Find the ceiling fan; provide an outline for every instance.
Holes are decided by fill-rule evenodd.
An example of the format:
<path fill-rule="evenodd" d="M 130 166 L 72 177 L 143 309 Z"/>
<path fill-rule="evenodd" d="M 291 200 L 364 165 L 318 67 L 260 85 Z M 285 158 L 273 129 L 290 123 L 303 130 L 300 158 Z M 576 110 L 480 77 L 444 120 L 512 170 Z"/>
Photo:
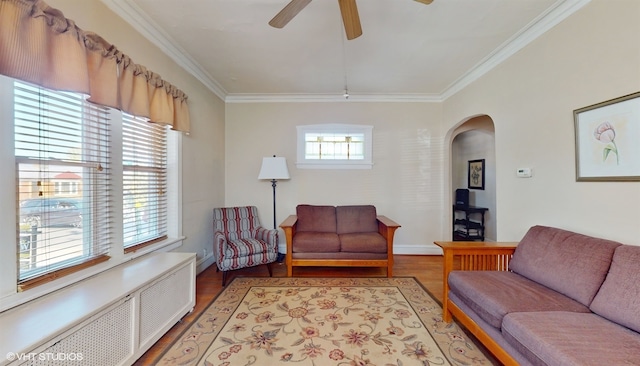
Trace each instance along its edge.
<path fill-rule="evenodd" d="M 338 0 L 346 34 L 348 40 L 352 40 L 362 35 L 362 29 L 357 9 L 356 0 Z M 313 0 L 291 0 L 268 24 L 276 28 L 282 28 L 291 20 Z M 431 4 L 434 0 L 414 0 L 424 4 Z"/>

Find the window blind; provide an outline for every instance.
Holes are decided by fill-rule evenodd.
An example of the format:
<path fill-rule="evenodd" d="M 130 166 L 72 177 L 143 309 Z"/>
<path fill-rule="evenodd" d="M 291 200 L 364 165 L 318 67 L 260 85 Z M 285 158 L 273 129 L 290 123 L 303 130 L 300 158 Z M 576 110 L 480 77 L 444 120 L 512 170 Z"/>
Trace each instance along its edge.
<path fill-rule="evenodd" d="M 86 264 L 108 259 L 113 227 L 110 184 L 109 125 L 107 109 L 87 102 L 82 94 L 52 91 L 16 81 L 14 87 L 15 152 L 17 177 L 17 200 L 19 288 L 24 289 L 35 283 L 58 277 L 60 271 L 72 271 Z"/>
<path fill-rule="evenodd" d="M 127 251 L 133 250 L 137 247 L 165 238 L 167 234 L 167 161 L 166 157 L 167 143 L 167 126 L 155 123 L 149 123 L 146 119 L 123 113 L 123 220 L 124 246 Z"/>

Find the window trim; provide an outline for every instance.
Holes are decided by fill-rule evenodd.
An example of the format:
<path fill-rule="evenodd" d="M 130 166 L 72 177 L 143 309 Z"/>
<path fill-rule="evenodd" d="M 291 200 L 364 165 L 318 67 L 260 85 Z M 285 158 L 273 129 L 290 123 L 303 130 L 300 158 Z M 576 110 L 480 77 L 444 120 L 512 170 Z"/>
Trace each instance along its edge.
<path fill-rule="evenodd" d="M 296 126 L 297 132 L 297 158 L 296 167 L 302 169 L 372 169 L 373 164 L 372 157 L 372 134 L 373 126 L 369 125 L 343 124 L 331 123 L 333 124 L 326 124 L 304 125 Z M 308 133 L 356 133 L 364 135 L 364 159 L 353 160 L 341 159 L 331 159 L 327 160 L 311 159 L 306 159 L 305 154 L 305 135 Z"/>
<path fill-rule="evenodd" d="M 19 306 L 101 273 L 128 261 L 156 252 L 172 251 L 182 247 L 186 238 L 183 234 L 182 214 L 182 157 L 184 133 L 179 131 L 170 131 L 167 137 L 167 169 L 168 227 L 168 238 L 128 253 L 124 252 L 121 239 L 122 227 L 118 224 L 122 219 L 122 204 L 115 198 L 114 205 L 114 238 L 108 260 L 85 268 L 81 268 L 76 272 L 41 283 L 24 291 L 18 291 L 17 282 L 17 245 L 0 245 L 0 312 Z M 16 215 L 17 203 L 15 158 L 14 151 L 14 123 L 0 124 L 0 167 L 5 173 L 0 176 L 0 206 L 8 208 L 0 211 L 0 242 L 15 243 L 17 219 Z M 117 198 L 123 188 L 119 178 L 122 173 L 121 152 L 121 124 L 114 121 L 111 131 L 112 174 L 113 196 Z M 0 117 L 9 120 L 13 120 L 13 98 L 0 98 Z M 13 94 L 13 78 L 0 75 L 0 95 L 8 96 Z M 119 118 L 120 111 L 112 108 L 110 113 L 114 114 L 113 118 Z"/>

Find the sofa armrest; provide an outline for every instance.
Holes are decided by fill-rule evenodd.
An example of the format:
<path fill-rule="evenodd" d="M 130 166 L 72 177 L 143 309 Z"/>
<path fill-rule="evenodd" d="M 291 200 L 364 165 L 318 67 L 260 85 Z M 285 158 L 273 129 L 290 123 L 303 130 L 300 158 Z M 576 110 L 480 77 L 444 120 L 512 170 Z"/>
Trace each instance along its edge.
<path fill-rule="evenodd" d="M 388 262 L 387 269 L 387 276 L 392 278 L 393 258 L 393 241 L 395 232 L 401 225 L 383 215 L 377 215 L 378 233 L 382 235 L 385 239 L 387 243 L 387 258 Z"/>
<path fill-rule="evenodd" d="M 509 271 L 509 263 L 519 242 L 488 242 L 466 241 L 435 241 L 434 243 L 443 250 L 443 320 L 447 323 L 451 321 L 451 314 L 448 310 L 448 276 L 451 271 L 455 270 L 474 271 L 472 270 Z M 458 257 L 459 261 L 454 262 L 454 257 Z"/>
<path fill-rule="evenodd" d="M 379 215 L 377 216 L 378 228 L 378 232 L 386 239 L 389 246 L 388 249 L 389 249 L 388 253 L 393 254 L 392 247 L 394 234 L 396 229 L 402 226 L 390 219 L 385 216 Z"/>
<path fill-rule="evenodd" d="M 292 277 L 292 269 L 291 265 L 292 257 L 292 245 L 293 237 L 295 234 L 297 223 L 297 215 L 290 215 L 279 225 L 283 230 L 285 234 L 286 244 L 286 251 L 285 260 L 287 267 L 288 277 Z"/>
<path fill-rule="evenodd" d="M 284 229 L 286 227 L 295 227 L 297 223 L 297 215 L 291 215 L 287 217 L 279 226 Z"/>
<path fill-rule="evenodd" d="M 396 229 L 402 226 L 400 225 L 394 221 L 383 215 L 379 215 L 376 217 L 378 221 L 379 230 L 380 232 L 380 225 L 385 226 L 388 228 L 394 228 Z"/>

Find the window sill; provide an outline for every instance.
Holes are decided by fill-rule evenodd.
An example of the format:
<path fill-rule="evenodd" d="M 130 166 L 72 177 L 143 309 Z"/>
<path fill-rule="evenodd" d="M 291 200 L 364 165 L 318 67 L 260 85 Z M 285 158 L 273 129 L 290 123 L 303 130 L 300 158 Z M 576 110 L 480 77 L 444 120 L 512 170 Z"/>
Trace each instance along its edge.
<path fill-rule="evenodd" d="M 186 237 L 178 237 L 176 238 L 170 237 L 165 239 L 131 252 L 125 255 L 125 260 L 130 260 L 152 252 L 165 252 L 170 251 L 177 248 L 181 246 L 183 241 Z"/>
<path fill-rule="evenodd" d="M 51 282 L 46 283 L 23 292 L 19 292 L 0 298 L 0 313 L 28 302 L 53 293 L 65 287 L 77 284 L 91 277 L 122 264 L 126 263 L 132 260 L 153 252 L 167 252 L 180 247 L 185 237 L 171 237 L 143 248 L 137 251 L 122 255 L 118 258 L 113 256 L 110 260 L 85 269 L 68 276 L 63 277 Z"/>
<path fill-rule="evenodd" d="M 297 162 L 295 166 L 299 169 L 351 169 L 355 170 L 360 169 L 372 169 L 373 163 L 362 162 L 354 163 L 325 162 L 321 163 L 313 162 Z"/>

